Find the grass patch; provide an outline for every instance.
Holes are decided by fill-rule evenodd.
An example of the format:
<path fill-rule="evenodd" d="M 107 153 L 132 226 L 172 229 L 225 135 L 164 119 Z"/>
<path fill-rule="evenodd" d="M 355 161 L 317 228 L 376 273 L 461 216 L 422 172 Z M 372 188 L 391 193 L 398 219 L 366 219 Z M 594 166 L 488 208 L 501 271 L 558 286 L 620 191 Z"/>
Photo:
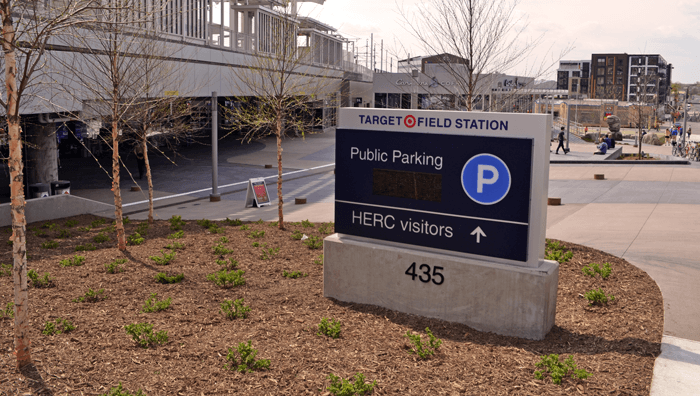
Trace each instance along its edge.
<path fill-rule="evenodd" d="M 107 224 L 106 223 L 105 219 L 98 219 L 91 222 L 91 226 L 92 228 L 96 228 L 105 224 Z"/>
<path fill-rule="evenodd" d="M 425 330 L 428 337 L 428 342 L 422 342 L 420 334 L 414 335 L 409 331 L 406 332 L 405 337 L 407 337 L 412 345 L 409 353 L 414 353 L 418 355 L 421 359 L 426 359 L 431 356 L 435 353 L 442 343 L 442 340 L 436 338 L 427 326 Z"/>
<path fill-rule="evenodd" d="M 168 220 L 170 224 L 170 229 L 174 231 L 178 231 L 182 230 L 182 228 L 186 223 L 182 220 L 181 216 L 178 216 L 174 215 L 169 219 Z"/>
<path fill-rule="evenodd" d="M 110 388 L 108 392 L 100 395 L 101 396 L 145 396 L 147 395 L 140 390 L 140 389 L 135 393 L 131 393 L 130 391 L 126 390 L 123 389 L 121 382 L 120 382 L 118 386 Z"/>
<path fill-rule="evenodd" d="M 323 247 L 323 240 L 320 238 L 316 236 L 310 236 L 310 237 L 302 242 L 311 250 L 320 249 Z"/>
<path fill-rule="evenodd" d="M 97 248 L 91 243 L 86 243 L 88 244 L 80 245 L 76 246 L 75 249 L 76 252 L 81 251 L 95 251 Z"/>
<path fill-rule="evenodd" d="M 579 379 L 583 380 L 593 375 L 584 369 L 578 369 L 572 355 L 571 355 L 563 362 L 561 362 L 558 354 L 552 354 L 550 355 L 545 355 L 540 357 L 540 361 L 536 365 L 537 368 L 542 368 L 542 370 L 535 371 L 534 376 L 537 379 L 543 380 L 546 374 L 549 373 L 553 383 L 559 385 L 562 383 L 562 379 L 571 373 L 571 379 Z"/>
<path fill-rule="evenodd" d="M 315 227 L 313 223 L 311 223 L 308 219 L 306 220 L 302 220 L 301 222 L 301 226 L 305 228 L 313 228 Z"/>
<path fill-rule="evenodd" d="M 0 264 L 0 277 L 7 276 L 11 276 L 12 272 L 12 265 L 1 263 Z"/>
<path fill-rule="evenodd" d="M 218 265 L 223 269 L 234 269 L 239 265 L 238 261 L 232 258 L 227 259 L 229 260 L 222 259 L 218 259 L 214 262 Z"/>
<path fill-rule="evenodd" d="M 324 317 L 318 325 L 318 331 L 317 335 L 325 335 L 334 339 L 340 338 L 341 329 L 341 325 L 340 321 L 333 319 L 329 319 Z"/>
<path fill-rule="evenodd" d="M 96 291 L 94 291 L 90 288 L 84 295 L 77 298 L 72 301 L 75 302 L 82 302 L 95 303 L 107 299 L 107 297 L 103 296 L 104 292 L 104 289 L 100 289 Z"/>
<path fill-rule="evenodd" d="M 222 269 L 219 271 L 215 272 L 208 275 L 206 279 L 213 282 L 217 285 L 226 288 L 231 287 L 235 287 L 239 286 L 244 285 L 246 281 L 243 277 L 246 271 L 242 270 L 237 270 L 227 271 L 226 269 Z"/>
<path fill-rule="evenodd" d="M 612 270 L 609 263 L 604 263 L 602 267 L 597 263 L 593 263 L 589 265 L 582 268 L 582 272 L 586 275 L 595 278 L 596 274 L 600 275 L 603 280 L 607 279 L 611 274 Z"/>
<path fill-rule="evenodd" d="M 129 261 L 128 260 L 124 258 L 119 258 L 121 259 L 116 259 L 110 263 L 104 265 L 107 273 L 112 274 L 114 274 L 126 271 L 120 266 L 124 264 Z"/>
<path fill-rule="evenodd" d="M 161 256 L 149 256 L 149 258 L 157 264 L 160 265 L 166 265 L 170 264 L 171 261 L 175 259 L 176 255 L 176 251 L 170 251 L 172 252 L 166 254 L 163 250 L 160 250 L 161 254 Z"/>
<path fill-rule="evenodd" d="M 184 235 L 184 231 L 181 230 L 169 235 L 168 235 L 167 239 L 181 239 Z"/>
<path fill-rule="evenodd" d="M 291 237 L 292 239 L 296 240 L 300 240 L 302 239 L 304 235 L 302 232 L 296 230 L 292 232 Z"/>
<path fill-rule="evenodd" d="M 556 261 L 559 263 L 568 262 L 573 256 L 573 252 L 570 251 L 564 252 L 564 247 L 557 241 L 550 241 L 546 243 L 545 254 L 545 259 L 550 260 Z"/>
<path fill-rule="evenodd" d="M 303 273 L 300 271 L 293 271 L 289 272 L 285 270 L 283 270 L 283 276 L 291 279 L 295 279 L 308 276 L 308 274 L 307 273 Z"/>
<path fill-rule="evenodd" d="M 44 242 L 41 244 L 41 248 L 44 249 L 54 249 L 59 247 L 59 243 L 58 242 L 53 240 L 49 240 L 49 241 Z"/>
<path fill-rule="evenodd" d="M 344 379 L 331 373 L 327 377 L 331 383 L 326 389 L 331 395 L 338 396 L 348 396 L 365 395 L 372 392 L 377 383 L 376 380 L 371 383 L 366 383 L 364 374 L 356 373 L 354 377 L 354 382 L 350 382 L 348 379 Z"/>
<path fill-rule="evenodd" d="M 224 369 L 236 370 L 242 373 L 252 372 L 253 370 L 269 369 L 270 365 L 270 360 L 262 359 L 256 361 L 256 358 L 258 351 L 252 347 L 252 343 L 250 340 L 246 343 L 239 343 L 235 350 L 229 347 L 226 359 L 229 363 L 224 365 Z"/>
<path fill-rule="evenodd" d="M 72 228 L 76 226 L 78 223 L 78 221 L 76 220 L 67 220 L 64 225 L 64 226 L 68 228 Z"/>
<path fill-rule="evenodd" d="M 2 318 L 6 317 L 11 319 L 14 318 L 14 303 L 9 301 L 4 309 L 0 309 L 0 318 Z"/>
<path fill-rule="evenodd" d="M 76 255 L 75 256 L 69 259 L 65 259 L 60 261 L 60 265 L 63 267 L 76 266 L 82 266 L 85 262 L 85 256 Z"/>
<path fill-rule="evenodd" d="M 178 283 L 184 280 L 184 275 L 183 273 L 174 275 L 173 276 L 169 276 L 165 273 L 157 273 L 154 278 L 158 282 L 164 284 L 171 284 Z"/>
<path fill-rule="evenodd" d="M 319 257 L 316 258 L 313 263 L 319 265 L 323 265 L 323 261 L 324 259 L 323 254 L 320 254 Z"/>
<path fill-rule="evenodd" d="M 46 288 L 55 286 L 54 279 L 50 277 L 50 274 L 46 271 L 41 278 L 35 270 L 31 269 L 27 273 L 28 278 L 32 281 L 32 287 L 37 288 Z"/>
<path fill-rule="evenodd" d="M 252 309 L 248 306 L 244 306 L 244 299 L 242 298 L 234 301 L 230 300 L 225 300 L 221 304 L 221 311 L 227 319 L 232 320 L 239 318 L 247 318 L 248 313 Z"/>
<path fill-rule="evenodd" d="M 267 248 L 263 247 L 262 252 L 260 259 L 265 260 L 271 259 L 276 255 L 279 253 L 280 249 L 279 247 L 275 248 Z"/>
<path fill-rule="evenodd" d="M 264 230 L 260 230 L 258 231 L 253 231 L 250 233 L 249 233 L 247 237 L 252 239 L 256 239 L 263 238 L 265 234 L 265 232 Z"/>
<path fill-rule="evenodd" d="M 128 236 L 127 239 L 127 243 L 131 246 L 139 245 L 142 244 L 145 240 L 138 231 L 133 234 Z"/>
<path fill-rule="evenodd" d="M 63 333 L 67 333 L 73 330 L 77 327 L 69 321 L 61 318 L 57 318 L 54 322 L 49 321 L 45 322 L 44 329 L 41 334 L 48 335 L 54 335 Z"/>
<path fill-rule="evenodd" d="M 169 308 L 171 304 L 171 297 L 164 300 L 158 300 L 157 293 L 151 293 L 150 297 L 146 300 L 142 308 L 142 313 L 147 313 L 158 312 L 163 311 Z"/>
<path fill-rule="evenodd" d="M 229 226 L 240 226 L 244 223 L 239 219 L 236 219 L 232 220 L 228 218 L 227 217 L 224 221 L 223 219 L 224 224 L 228 225 Z"/>
<path fill-rule="evenodd" d="M 131 336 L 134 341 L 142 348 L 147 348 L 152 345 L 157 344 L 161 345 L 168 342 L 168 335 L 166 331 L 159 331 L 155 333 L 153 331 L 153 325 L 149 323 L 136 323 L 134 324 L 130 324 L 125 326 L 126 333 Z"/>
<path fill-rule="evenodd" d="M 71 235 L 70 231 L 65 229 L 61 229 L 57 237 L 61 239 L 66 239 L 71 237 Z"/>
<path fill-rule="evenodd" d="M 185 245 L 182 243 L 178 242 L 174 242 L 170 244 L 165 246 L 167 248 L 173 250 L 181 250 L 185 249 Z"/>
<path fill-rule="evenodd" d="M 222 243 L 220 243 L 218 244 L 212 248 L 214 253 L 214 254 L 221 255 L 229 254 L 235 252 L 231 249 L 229 249 L 225 247 Z"/>
<path fill-rule="evenodd" d="M 99 234 L 94 237 L 93 238 L 93 242 L 98 243 L 102 243 L 106 242 L 110 240 L 109 236 L 104 233 L 105 232 L 100 232 Z"/>

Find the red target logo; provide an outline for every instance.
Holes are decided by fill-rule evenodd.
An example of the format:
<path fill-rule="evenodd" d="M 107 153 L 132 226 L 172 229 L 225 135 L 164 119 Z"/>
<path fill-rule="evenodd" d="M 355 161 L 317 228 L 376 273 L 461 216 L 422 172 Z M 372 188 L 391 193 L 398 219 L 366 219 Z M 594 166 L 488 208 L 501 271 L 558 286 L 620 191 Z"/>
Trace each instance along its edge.
<path fill-rule="evenodd" d="M 408 128 L 413 128 L 416 124 L 416 119 L 413 115 L 409 115 L 404 118 L 404 125 Z"/>

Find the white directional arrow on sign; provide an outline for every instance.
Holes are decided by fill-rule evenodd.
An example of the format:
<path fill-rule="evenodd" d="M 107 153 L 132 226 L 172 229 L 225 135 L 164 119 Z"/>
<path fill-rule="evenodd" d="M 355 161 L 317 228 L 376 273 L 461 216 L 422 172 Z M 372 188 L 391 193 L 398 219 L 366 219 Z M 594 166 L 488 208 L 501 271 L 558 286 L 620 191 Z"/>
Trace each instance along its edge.
<path fill-rule="evenodd" d="M 470 235 L 476 235 L 476 243 L 480 243 L 481 236 L 486 237 L 486 235 L 483 230 L 479 227 L 476 228 L 476 229 L 472 231 Z"/>

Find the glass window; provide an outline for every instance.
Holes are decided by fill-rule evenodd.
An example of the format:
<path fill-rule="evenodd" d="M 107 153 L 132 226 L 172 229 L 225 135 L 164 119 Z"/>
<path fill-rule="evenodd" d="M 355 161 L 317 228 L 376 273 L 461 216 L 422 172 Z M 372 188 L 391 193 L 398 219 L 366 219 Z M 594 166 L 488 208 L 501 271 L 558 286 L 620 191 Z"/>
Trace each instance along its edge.
<path fill-rule="evenodd" d="M 604 65 L 605 63 L 605 58 L 599 58 L 598 57 L 597 62 L 599 65 Z"/>
<path fill-rule="evenodd" d="M 217 25 L 221 24 L 222 5 L 221 1 L 214 0 L 212 4 L 213 4 L 212 11 L 212 23 Z"/>
<path fill-rule="evenodd" d="M 576 71 L 572 72 L 573 77 L 581 77 L 581 72 L 579 71 Z"/>
<path fill-rule="evenodd" d="M 375 108 L 386 108 L 387 106 L 387 94 L 385 93 L 376 93 L 375 96 Z"/>
<path fill-rule="evenodd" d="M 396 109 L 401 108 L 401 94 L 397 94 L 391 93 L 393 94 L 388 94 L 388 101 L 387 108 L 389 108 Z"/>
<path fill-rule="evenodd" d="M 605 75 L 605 68 L 603 67 L 599 67 L 597 70 L 597 74 L 598 76 Z"/>
<path fill-rule="evenodd" d="M 604 82 L 604 77 L 598 77 L 597 80 L 597 85 L 604 85 L 605 81 Z"/>
<path fill-rule="evenodd" d="M 401 94 L 401 108 L 404 109 L 410 109 L 411 107 L 411 94 Z"/>

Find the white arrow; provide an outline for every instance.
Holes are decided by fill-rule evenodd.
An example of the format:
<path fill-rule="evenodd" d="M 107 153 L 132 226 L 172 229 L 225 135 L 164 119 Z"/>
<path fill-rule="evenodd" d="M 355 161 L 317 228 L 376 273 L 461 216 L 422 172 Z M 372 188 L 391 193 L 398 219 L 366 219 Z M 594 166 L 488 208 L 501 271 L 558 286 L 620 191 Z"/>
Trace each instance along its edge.
<path fill-rule="evenodd" d="M 472 231 L 470 235 L 476 235 L 476 243 L 480 243 L 481 236 L 486 237 L 486 235 L 483 230 L 479 227 L 476 228 L 476 229 Z"/>

